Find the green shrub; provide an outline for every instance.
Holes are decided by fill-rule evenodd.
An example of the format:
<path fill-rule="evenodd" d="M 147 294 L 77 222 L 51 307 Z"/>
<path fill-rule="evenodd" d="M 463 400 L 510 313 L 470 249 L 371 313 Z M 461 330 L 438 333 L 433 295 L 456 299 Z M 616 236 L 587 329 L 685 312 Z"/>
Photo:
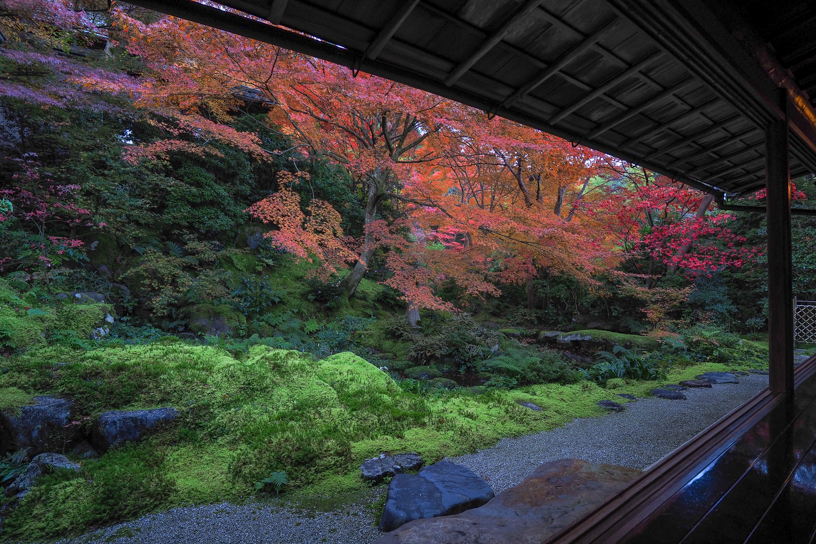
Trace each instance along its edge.
<path fill-rule="evenodd" d="M 630 378 L 638 380 L 655 380 L 665 377 L 665 372 L 652 359 L 639 356 L 620 346 L 615 346 L 612 352 L 601 351 L 596 355 L 602 360 L 583 372 L 585 377 L 594 381 L 604 386 L 609 380 L 616 379 Z"/>

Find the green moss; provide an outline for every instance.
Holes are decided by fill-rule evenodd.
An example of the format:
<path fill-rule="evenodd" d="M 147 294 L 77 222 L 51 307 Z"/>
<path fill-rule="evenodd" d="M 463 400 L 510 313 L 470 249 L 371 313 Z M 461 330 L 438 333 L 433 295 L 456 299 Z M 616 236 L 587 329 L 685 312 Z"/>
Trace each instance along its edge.
<path fill-rule="evenodd" d="M 0 411 L 3 412 L 18 415 L 21 407 L 31 404 L 33 401 L 34 395 L 29 394 L 15 387 L 6 387 L 4 388 L 0 388 Z"/>
<path fill-rule="evenodd" d="M 626 385 L 626 380 L 619 378 L 614 378 L 606 381 L 606 389 L 614 390 L 622 387 Z"/>
<path fill-rule="evenodd" d="M 606 343 L 610 345 L 619 345 L 624 347 L 644 350 L 649 351 L 660 348 L 660 343 L 653 338 L 646 336 L 626 334 L 599 330 L 579 330 L 567 334 L 574 335 L 590 336 L 592 340 Z"/>
<path fill-rule="evenodd" d="M 252 495 L 255 482 L 277 471 L 285 471 L 291 483 L 283 494 L 299 503 L 331 507 L 364 493 L 367 488 L 359 475 L 359 463 L 384 451 L 420 453 L 429 462 L 487 447 L 502 439 L 551 429 L 578 418 L 604 415 L 596 402 L 610 399 L 611 392 L 586 381 L 568 385 L 548 384 L 474 394 L 466 389 L 435 389 L 429 394 L 418 394 L 400 386 L 386 373 L 352 353 L 341 353 L 319 361 L 301 353 L 255 346 L 240 360 L 215 347 L 173 342 L 103 348 L 87 351 L 42 346 L 6 359 L 0 385 L 4 392 L 14 387 L 15 404 L 27 399 L 21 391 L 39 391 L 72 397 L 79 415 L 93 416 L 104 410 L 174 406 L 180 412 L 173 428 L 164 429 L 143 444 L 112 451 L 97 461 L 84 461 L 82 478 L 45 479 L 7 521 L 10 537 L 47 538 L 181 504 L 235 500 Z M 726 370 L 725 365 L 710 364 L 670 371 L 667 384 L 710 370 Z M 659 383 L 626 381 L 615 392 L 643 397 Z M 538 413 L 518 405 L 516 401 L 533 402 L 544 409 Z"/>
<path fill-rule="evenodd" d="M 522 336 L 522 331 L 518 329 L 510 328 L 507 328 L 503 329 L 499 329 L 499 331 L 498 332 L 508 337 L 517 338 Z"/>
<path fill-rule="evenodd" d="M 69 331 L 74 333 L 81 338 L 88 338 L 91 334 L 93 330 L 103 324 L 105 317 L 109 314 L 113 315 L 113 307 L 108 304 L 58 304 L 56 311 L 56 320 L 54 324 L 54 329 L 61 331 Z"/>
<path fill-rule="evenodd" d="M 210 334 L 210 328 L 214 322 L 220 322 L 221 325 L 229 329 L 233 335 L 238 336 L 243 335 L 246 331 L 246 317 L 227 304 L 200 304 L 188 308 L 186 311 L 189 318 L 189 326 L 191 330 L 199 334 Z"/>
<path fill-rule="evenodd" d="M 428 366 L 415 366 L 405 370 L 404 373 L 406 378 L 421 380 L 435 379 L 441 377 L 442 373 L 435 368 Z"/>

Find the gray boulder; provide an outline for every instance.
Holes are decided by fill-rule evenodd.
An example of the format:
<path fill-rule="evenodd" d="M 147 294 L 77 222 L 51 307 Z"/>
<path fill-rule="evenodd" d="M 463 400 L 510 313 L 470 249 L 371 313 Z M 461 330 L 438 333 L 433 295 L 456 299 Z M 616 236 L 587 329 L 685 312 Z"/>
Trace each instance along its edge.
<path fill-rule="evenodd" d="M 612 411 L 624 411 L 625 407 L 619 403 L 609 400 L 601 400 L 596 404 L 600 407 Z"/>
<path fill-rule="evenodd" d="M 105 303 L 105 298 L 103 294 L 92 292 L 75 292 L 71 295 L 76 303 L 82 304 Z"/>
<path fill-rule="evenodd" d="M 139 442 L 147 432 L 161 423 L 172 421 L 177 414 L 175 408 L 165 407 L 148 410 L 122 411 L 110 411 L 102 414 L 94 426 L 91 438 L 91 442 L 96 450 L 103 453 L 127 442 Z"/>
<path fill-rule="evenodd" d="M 94 459 L 99 457 L 98 453 L 93 447 L 88 440 L 83 440 L 76 445 L 71 451 L 71 455 L 85 459 Z"/>
<path fill-rule="evenodd" d="M 76 471 L 80 471 L 80 466 L 72 462 L 62 455 L 53 453 L 43 453 L 34 457 L 26 468 L 6 489 L 6 494 L 10 496 L 24 494 L 34 485 L 37 478 L 42 475 L 51 472 L 55 469 L 64 469 Z"/>
<path fill-rule="evenodd" d="M 686 400 L 687 398 L 682 392 L 669 389 L 659 388 L 651 390 L 651 394 L 656 397 L 659 398 L 671 400 Z"/>
<path fill-rule="evenodd" d="M 39 396 L 34 398 L 34 404 L 22 407 L 17 410 L 9 410 L 0 412 L 0 454 L 27 448 L 30 455 L 51 451 L 61 451 L 68 445 L 81 438 L 79 425 L 72 425 L 71 415 L 72 401 L 50 396 Z"/>
<path fill-rule="evenodd" d="M 485 481 L 467 468 L 446 461 L 442 461 L 424 468 L 416 475 L 397 474 L 389 486 L 386 503 L 380 523 L 380 530 L 390 531 L 412 520 L 456 514 L 482 505 L 489 501 L 494 495 L 493 491 Z"/>
<path fill-rule="evenodd" d="M 483 506 L 454 515 L 429 519 L 417 518 L 378 540 L 376 544 L 487 544 L 544 543 L 599 506 L 627 486 L 641 472 L 634 469 L 609 465 L 596 465 L 573 459 L 565 459 L 544 464 L 520 484 L 503 492 Z M 425 492 L 434 493 L 429 487 Z"/>
<path fill-rule="evenodd" d="M 699 380 L 704 380 L 708 381 L 713 384 L 726 384 L 731 383 L 735 384 L 739 383 L 736 376 L 734 374 L 725 372 L 708 372 L 701 375 L 695 376 Z"/>
<path fill-rule="evenodd" d="M 712 388 L 712 383 L 707 380 L 685 380 L 680 382 L 680 385 L 690 388 Z"/>
<path fill-rule="evenodd" d="M 408 470 L 415 470 L 421 467 L 425 462 L 418 453 L 405 453 L 392 456 L 384 453 L 377 457 L 366 460 L 360 467 L 363 478 L 378 483 L 382 481 L 385 477 L 394 476 Z"/>

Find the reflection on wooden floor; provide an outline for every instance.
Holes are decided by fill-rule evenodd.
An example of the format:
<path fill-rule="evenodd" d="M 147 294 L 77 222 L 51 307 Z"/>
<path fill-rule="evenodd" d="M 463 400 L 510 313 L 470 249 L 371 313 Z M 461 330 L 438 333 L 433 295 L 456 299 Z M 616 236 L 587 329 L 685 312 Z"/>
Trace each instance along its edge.
<path fill-rule="evenodd" d="M 551 542 L 563 544 L 576 542 L 646 544 L 759 543 L 816 544 L 816 356 L 796 368 L 796 394 L 792 400 L 764 391 L 702 433 L 647 471 L 626 490 Z"/>

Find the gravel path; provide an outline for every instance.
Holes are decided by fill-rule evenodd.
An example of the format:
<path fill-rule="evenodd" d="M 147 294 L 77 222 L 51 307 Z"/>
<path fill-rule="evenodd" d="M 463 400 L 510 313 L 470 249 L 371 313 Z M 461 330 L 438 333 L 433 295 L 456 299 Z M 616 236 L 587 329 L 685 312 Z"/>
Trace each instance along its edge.
<path fill-rule="evenodd" d="M 741 377 L 739 384 L 714 385 L 712 389 L 693 389 L 684 391 L 689 400 L 642 399 L 628 403 L 625 411 L 596 418 L 576 420 L 562 428 L 514 439 L 504 439 L 493 448 L 448 460 L 468 467 L 486 479 L 497 493 L 517 484 L 544 462 L 564 458 L 578 458 L 593 462 L 602 462 L 644 469 L 670 452 L 766 387 L 769 379 L 761 374 Z M 85 544 L 97 542 L 115 544 L 236 544 L 240 543 L 269 544 L 303 543 L 366 544 L 375 542 L 382 534 L 373 525 L 372 515 L 365 505 L 377 500 L 386 489 L 380 486 L 365 501 L 330 512 L 306 512 L 259 503 L 241 505 L 223 504 L 178 508 L 107 528 L 74 539 L 64 540 L 58 544 Z"/>

